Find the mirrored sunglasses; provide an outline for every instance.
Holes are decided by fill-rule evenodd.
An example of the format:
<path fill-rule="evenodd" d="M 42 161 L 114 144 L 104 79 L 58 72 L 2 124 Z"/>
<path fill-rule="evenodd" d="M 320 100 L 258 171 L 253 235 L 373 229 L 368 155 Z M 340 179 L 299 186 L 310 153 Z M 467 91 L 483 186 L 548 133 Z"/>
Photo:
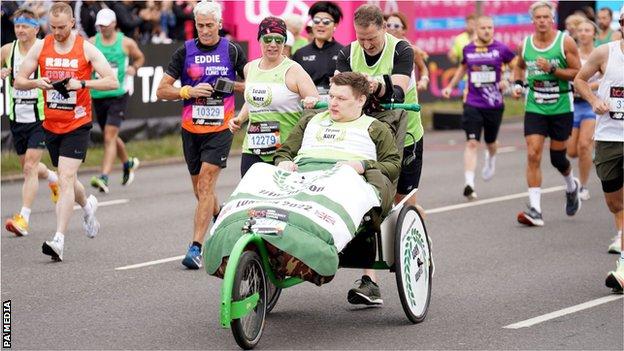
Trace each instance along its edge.
<path fill-rule="evenodd" d="M 286 39 L 282 36 L 266 36 L 266 35 L 261 37 L 262 41 L 266 44 L 271 44 L 269 43 L 274 42 L 278 45 L 284 44 L 285 40 Z"/>
<path fill-rule="evenodd" d="M 312 20 L 315 25 L 318 25 L 322 23 L 323 25 L 327 26 L 334 22 L 334 21 L 328 18 L 324 18 L 316 17 Z"/>

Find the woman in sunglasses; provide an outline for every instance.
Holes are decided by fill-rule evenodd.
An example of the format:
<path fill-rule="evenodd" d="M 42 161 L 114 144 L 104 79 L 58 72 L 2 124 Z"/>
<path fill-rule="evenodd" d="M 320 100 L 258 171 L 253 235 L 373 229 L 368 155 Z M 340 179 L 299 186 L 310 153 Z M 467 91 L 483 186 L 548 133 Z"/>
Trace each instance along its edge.
<path fill-rule="evenodd" d="M 429 72 L 425 62 L 428 58 L 428 54 L 424 51 L 413 44 L 412 48 L 414 52 L 414 62 L 419 74 L 419 79 L 417 83 L 417 91 L 424 91 L 427 89 L 429 82 Z M 396 12 L 384 16 L 386 23 L 387 32 L 399 39 L 403 39 L 407 41 L 406 35 L 408 28 L 407 19 L 403 14 Z"/>
<path fill-rule="evenodd" d="M 246 137 L 243 143 L 243 152 L 241 162 L 241 177 L 255 163 L 262 162 L 273 163 L 273 157 L 277 149 L 279 149 L 302 114 L 301 99 L 305 108 L 312 108 L 318 100 L 319 96 L 312 80 L 299 64 L 282 55 L 287 33 L 286 25 L 282 19 L 275 17 L 267 17 L 259 24 L 258 37 L 261 46 L 262 56 L 246 65 L 244 69 L 246 80 L 245 95 L 245 103 L 238 116 L 229 121 L 229 128 L 233 133 L 239 130 L 244 122 L 249 120 Z"/>

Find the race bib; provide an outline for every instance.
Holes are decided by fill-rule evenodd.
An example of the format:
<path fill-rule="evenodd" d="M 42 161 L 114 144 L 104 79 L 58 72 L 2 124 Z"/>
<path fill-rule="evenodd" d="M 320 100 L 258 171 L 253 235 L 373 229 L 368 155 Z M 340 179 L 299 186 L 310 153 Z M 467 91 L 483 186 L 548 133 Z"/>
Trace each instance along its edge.
<path fill-rule="evenodd" d="M 281 145 L 280 141 L 279 122 L 275 121 L 269 121 L 265 122 L 258 122 L 250 123 L 247 133 L 247 146 L 255 155 L 266 155 L 274 153 Z"/>
<path fill-rule="evenodd" d="M 546 80 L 544 81 L 534 81 L 532 89 L 534 93 L 535 102 L 538 104 L 554 104 L 558 101 L 560 94 L 560 88 L 557 81 L 551 80 L 553 81 Z"/>
<path fill-rule="evenodd" d="M 611 87 L 609 91 L 609 101 L 610 109 L 609 114 L 612 119 L 620 120 L 624 120 L 624 87 Z"/>
<path fill-rule="evenodd" d="M 193 124 L 197 125 L 218 126 L 222 125 L 224 121 L 224 106 L 222 105 L 211 106 L 207 105 L 192 105 L 192 116 Z"/>
<path fill-rule="evenodd" d="M 477 87 L 481 86 L 483 84 L 492 84 L 496 82 L 496 72 L 494 71 L 474 71 L 470 72 L 470 81 Z"/>
<path fill-rule="evenodd" d="M 57 90 L 46 90 L 46 103 L 47 107 L 51 109 L 66 110 L 74 110 L 77 100 L 77 91 L 69 91 L 69 96 L 66 100 Z"/>
<path fill-rule="evenodd" d="M 13 98 L 17 100 L 32 100 L 36 103 L 38 96 L 38 89 L 24 90 L 13 89 L 12 92 Z M 21 101 L 23 102 L 16 101 L 17 104 L 21 103 L 28 104 L 33 103 L 32 101 L 31 102 Z"/>

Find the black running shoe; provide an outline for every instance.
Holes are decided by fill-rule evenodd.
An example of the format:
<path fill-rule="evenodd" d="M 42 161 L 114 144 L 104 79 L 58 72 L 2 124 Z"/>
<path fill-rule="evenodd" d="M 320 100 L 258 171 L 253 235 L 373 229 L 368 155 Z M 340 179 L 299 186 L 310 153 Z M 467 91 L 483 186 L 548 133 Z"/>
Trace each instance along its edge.
<path fill-rule="evenodd" d="M 473 188 L 469 185 L 466 185 L 463 192 L 463 196 L 464 196 L 469 200 L 475 200 L 477 197 L 477 195 Z"/>
<path fill-rule="evenodd" d="M 348 302 L 352 304 L 377 305 L 382 305 L 383 301 L 381 298 L 379 286 L 371 280 L 370 276 L 364 275 L 362 278 L 356 281 L 356 285 L 359 281 L 359 286 L 348 291 Z"/>

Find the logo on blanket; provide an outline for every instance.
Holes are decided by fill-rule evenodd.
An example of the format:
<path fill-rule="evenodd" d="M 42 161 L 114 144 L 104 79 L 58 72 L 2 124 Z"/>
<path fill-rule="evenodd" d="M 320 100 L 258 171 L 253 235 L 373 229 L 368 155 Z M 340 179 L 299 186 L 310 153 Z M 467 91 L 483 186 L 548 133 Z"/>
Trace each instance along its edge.
<path fill-rule="evenodd" d="M 332 167 L 332 168 L 322 172 L 314 172 L 317 174 L 311 175 L 303 175 L 300 173 L 293 173 L 279 169 L 276 170 L 273 175 L 273 181 L 280 190 L 290 193 L 299 192 L 306 189 L 315 192 L 322 192 L 325 188 L 325 187 L 313 184 L 319 180 L 334 175 L 337 171 L 338 167 Z"/>

